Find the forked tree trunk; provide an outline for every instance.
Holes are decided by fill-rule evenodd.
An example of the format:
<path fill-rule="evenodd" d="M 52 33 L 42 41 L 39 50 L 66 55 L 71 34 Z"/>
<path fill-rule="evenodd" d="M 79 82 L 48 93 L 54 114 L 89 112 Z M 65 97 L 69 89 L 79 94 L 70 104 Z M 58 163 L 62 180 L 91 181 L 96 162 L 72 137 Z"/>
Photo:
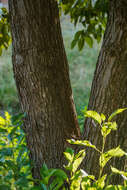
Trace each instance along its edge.
<path fill-rule="evenodd" d="M 88 109 L 90 110 L 94 110 L 100 113 L 103 113 L 109 116 L 112 112 L 119 108 L 123 108 L 127 107 L 127 0 L 110 0 L 110 6 L 107 27 L 105 33 L 103 42 L 100 54 L 98 60 L 92 86 L 91 94 Z M 115 147 L 119 145 L 127 152 L 127 112 L 125 112 L 115 118 L 118 124 L 118 131 L 113 132 L 107 139 L 106 150 Z M 84 137 L 90 140 L 91 142 L 99 147 L 101 147 L 102 140 L 99 131 L 98 133 L 98 128 L 94 127 L 90 119 L 86 119 L 85 124 L 84 133 Z M 85 162 L 85 169 L 90 173 L 94 173 L 97 177 L 99 172 L 98 161 L 98 155 L 93 152 L 89 149 Z M 124 161 L 121 157 L 121 159 L 116 159 L 111 163 L 120 169 L 123 169 L 125 165 Z M 115 183 L 119 182 L 117 177 L 114 182 Z M 107 172 L 111 169 L 108 167 Z"/>
<path fill-rule="evenodd" d="M 14 75 L 19 95 L 21 105 L 23 112 L 26 112 L 26 117 L 24 123 L 24 128 L 26 135 L 28 147 L 30 151 L 30 159 L 34 162 L 33 175 L 34 179 L 40 177 L 40 168 L 44 162 L 50 167 L 59 168 L 63 166 L 63 152 L 66 147 L 66 139 L 81 135 L 80 134 L 77 122 L 74 104 L 73 103 L 72 93 L 69 76 L 68 65 L 62 38 L 60 26 L 58 9 L 57 5 L 57 1 L 53 0 L 9 0 L 9 7 L 11 19 L 11 24 L 13 47 L 12 51 Z"/>

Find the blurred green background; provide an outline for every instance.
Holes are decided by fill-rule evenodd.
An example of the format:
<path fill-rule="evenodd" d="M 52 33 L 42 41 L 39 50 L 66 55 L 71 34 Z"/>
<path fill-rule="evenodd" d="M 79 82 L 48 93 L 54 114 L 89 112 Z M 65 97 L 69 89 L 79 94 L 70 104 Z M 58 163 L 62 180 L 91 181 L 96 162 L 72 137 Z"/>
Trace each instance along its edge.
<path fill-rule="evenodd" d="M 91 85 L 94 71 L 99 51 L 100 47 L 95 41 L 94 46 L 95 47 L 91 48 L 90 48 L 86 45 L 80 53 L 77 47 L 73 49 L 69 48 L 71 47 L 71 42 L 73 38 L 76 31 L 82 28 L 81 27 L 80 25 L 75 28 L 73 24 L 70 21 L 69 17 L 62 16 L 61 19 L 61 24 L 64 42 L 68 59 L 70 70 L 70 75 L 73 92 L 74 100 L 76 105 L 76 109 L 79 116 L 80 110 L 85 106 L 87 106 L 89 98 Z M 11 47 L 9 47 L 9 49 L 3 53 L 0 57 L 0 111 L 4 111 L 4 110 L 8 111 L 13 114 L 21 111 L 20 108 L 17 93 L 15 84 L 13 76 L 11 58 Z"/>

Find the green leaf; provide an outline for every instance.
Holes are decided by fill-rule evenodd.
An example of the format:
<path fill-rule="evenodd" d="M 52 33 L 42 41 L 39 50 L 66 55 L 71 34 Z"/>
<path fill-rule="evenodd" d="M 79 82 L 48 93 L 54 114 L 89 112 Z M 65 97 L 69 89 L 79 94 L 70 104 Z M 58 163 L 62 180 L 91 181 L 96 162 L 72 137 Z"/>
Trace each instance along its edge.
<path fill-rule="evenodd" d="M 2 54 L 2 47 L 0 47 L 0 57 Z"/>
<path fill-rule="evenodd" d="M 80 52 L 82 50 L 84 46 L 84 42 L 85 42 L 83 37 L 81 37 L 78 41 L 78 48 Z"/>
<path fill-rule="evenodd" d="M 121 147 L 117 147 L 117 148 L 112 149 L 107 152 L 103 153 L 100 157 L 99 162 L 100 166 L 103 168 L 112 157 L 121 157 L 127 154 L 121 149 L 119 148 Z"/>
<path fill-rule="evenodd" d="M 58 178 L 54 179 L 56 180 L 52 180 L 54 181 L 50 184 L 49 189 L 52 190 L 59 190 L 60 188 L 64 183 L 63 181 Z"/>
<path fill-rule="evenodd" d="M 71 148 L 66 148 L 66 151 L 65 152 L 69 153 L 71 156 L 74 155 L 74 150 Z"/>
<path fill-rule="evenodd" d="M 14 168 L 16 169 L 17 168 L 15 162 L 16 161 L 10 160 L 6 160 L 5 162 L 8 167 L 8 168 L 13 169 L 11 168 L 15 169 Z"/>
<path fill-rule="evenodd" d="M 88 117 L 93 119 L 100 124 L 101 124 L 102 120 L 101 116 L 95 111 L 92 111 L 90 110 L 85 112 L 85 117 Z"/>
<path fill-rule="evenodd" d="M 97 186 L 103 189 L 105 185 L 105 182 L 107 175 L 106 173 L 105 175 L 98 179 L 96 183 L 97 183 Z"/>
<path fill-rule="evenodd" d="M 49 181 L 49 180 L 52 176 L 58 178 L 59 178 L 59 180 L 65 181 L 67 179 L 67 175 L 66 174 L 63 170 L 59 169 L 48 169 L 47 171 L 47 166 L 44 164 L 41 170 L 41 174 L 42 178 L 41 182 L 46 185 L 48 185 Z M 44 172 L 43 170 L 44 168 Z"/>
<path fill-rule="evenodd" d="M 5 112 L 6 123 L 9 125 L 11 125 L 11 117 L 9 113 L 7 112 Z"/>
<path fill-rule="evenodd" d="M 114 157 L 121 157 L 127 154 L 118 146 L 117 148 L 112 149 L 105 153 L 109 155 L 110 155 Z"/>
<path fill-rule="evenodd" d="M 54 170 L 53 168 L 54 172 L 53 176 L 57 177 L 58 178 L 59 178 L 64 181 L 65 180 L 67 179 L 67 176 L 65 172 L 61 169 L 58 169 Z"/>
<path fill-rule="evenodd" d="M 42 190 L 43 187 L 43 190 L 48 190 L 44 184 L 43 185 L 42 187 L 38 186 L 35 186 L 30 189 L 31 190 Z"/>
<path fill-rule="evenodd" d="M 11 188 L 7 185 L 2 185 L 1 183 L 0 188 L 0 190 L 11 190 Z"/>
<path fill-rule="evenodd" d="M 0 127 L 0 133 L 7 133 L 8 132 L 7 129 Z"/>
<path fill-rule="evenodd" d="M 83 32 L 82 30 L 77 32 L 76 33 L 74 37 L 74 40 L 78 41 L 80 36 Z"/>
<path fill-rule="evenodd" d="M 77 40 L 74 39 L 71 43 L 71 49 L 72 49 L 76 46 Z"/>
<path fill-rule="evenodd" d="M 118 174 L 122 176 L 124 180 L 127 180 L 127 172 L 121 171 L 113 167 L 111 167 L 112 172 Z"/>
<path fill-rule="evenodd" d="M 97 39 L 97 43 L 100 43 L 102 35 L 101 37 L 101 35 L 99 36 L 98 34 Z"/>
<path fill-rule="evenodd" d="M 108 119 L 108 121 L 111 121 L 115 115 L 116 116 L 118 114 L 119 114 L 127 109 L 127 108 L 122 108 L 124 109 L 117 109 L 116 111 L 112 113 Z"/>
<path fill-rule="evenodd" d="M 51 169 L 50 173 L 50 177 L 53 176 L 54 178 L 53 182 L 50 184 L 50 188 L 54 190 L 56 190 L 60 188 L 64 183 L 67 179 L 67 175 L 66 174 L 63 170 L 59 169 Z"/>
<path fill-rule="evenodd" d="M 75 173 L 81 163 L 85 156 L 85 150 L 83 150 L 79 151 L 75 156 L 74 154 L 71 158 L 71 155 L 67 155 L 69 154 L 65 152 L 66 153 L 64 153 L 66 157 L 69 162 L 67 166 L 63 166 L 67 169 L 66 170 L 72 171 L 71 172 Z"/>
<path fill-rule="evenodd" d="M 108 126 L 104 125 L 101 129 L 101 133 L 103 137 L 106 137 L 109 133 L 110 135 L 111 130 L 112 129 L 108 128 Z"/>
<path fill-rule="evenodd" d="M 48 190 L 46 186 L 43 184 L 41 184 L 41 186 L 39 190 L 43 190 L 41 189 L 45 190 Z"/>
<path fill-rule="evenodd" d="M 92 189 L 91 184 L 91 179 L 90 181 L 89 176 L 85 176 L 87 177 L 83 177 L 81 184 L 82 190 L 86 190 L 87 188 L 93 190 L 95 189 Z"/>
<path fill-rule="evenodd" d="M 118 190 L 118 187 L 115 185 L 110 185 L 106 186 L 105 190 Z M 119 188 L 119 190 L 120 190 L 120 189 Z M 122 190 L 122 189 L 121 188 L 121 190 Z"/>
<path fill-rule="evenodd" d="M 113 130 L 117 130 L 117 123 L 115 122 L 111 122 L 111 124 L 109 126 L 110 129 Z"/>
<path fill-rule="evenodd" d="M 82 179 L 82 175 L 80 171 L 81 170 L 77 171 L 73 177 L 72 176 L 72 181 L 70 186 L 70 190 L 80 190 L 80 186 Z"/>
<path fill-rule="evenodd" d="M 23 187 L 28 187 L 28 182 L 29 182 L 27 178 L 23 176 L 24 177 L 19 177 L 18 180 L 16 180 L 14 184 L 16 185 L 20 185 L 18 186 L 25 188 Z"/>
<path fill-rule="evenodd" d="M 106 119 L 106 118 L 104 114 L 102 112 L 101 114 L 101 118 L 104 122 Z"/>
<path fill-rule="evenodd" d="M 0 125 L 4 126 L 5 124 L 6 126 L 6 120 L 0 116 Z"/>
<path fill-rule="evenodd" d="M 74 160 L 72 167 L 72 172 L 75 173 L 83 160 L 85 156 L 85 152 L 86 151 L 83 150 L 79 151 L 79 153 L 75 155 Z"/>
<path fill-rule="evenodd" d="M 74 157 L 74 156 L 67 152 L 64 152 L 65 158 L 70 162 L 72 162 Z"/>
<path fill-rule="evenodd" d="M 0 155 L 4 157 L 7 156 L 12 156 L 13 154 L 13 148 L 2 148 L 4 149 L 0 150 Z"/>
<path fill-rule="evenodd" d="M 109 133 L 110 135 L 111 130 L 117 130 L 117 126 L 116 122 L 107 122 L 103 124 L 101 129 L 101 133 L 103 137 L 106 137 Z"/>
<path fill-rule="evenodd" d="M 17 114 L 11 117 L 12 124 L 15 125 L 19 124 L 19 121 L 21 124 L 21 120 L 27 115 L 24 113 L 20 113 L 18 114 Z"/>
<path fill-rule="evenodd" d="M 86 42 L 89 46 L 91 49 L 93 46 L 93 40 L 91 36 L 85 36 L 85 40 Z"/>
<path fill-rule="evenodd" d="M 41 168 L 40 172 L 42 179 L 49 175 L 49 169 L 48 169 L 46 164 L 43 164 L 42 168 Z"/>
<path fill-rule="evenodd" d="M 90 147 L 96 149 L 96 146 L 91 143 L 90 141 L 84 140 L 76 140 L 76 141 L 73 139 L 69 140 L 67 140 L 70 144 L 74 144 L 77 145 Z"/>

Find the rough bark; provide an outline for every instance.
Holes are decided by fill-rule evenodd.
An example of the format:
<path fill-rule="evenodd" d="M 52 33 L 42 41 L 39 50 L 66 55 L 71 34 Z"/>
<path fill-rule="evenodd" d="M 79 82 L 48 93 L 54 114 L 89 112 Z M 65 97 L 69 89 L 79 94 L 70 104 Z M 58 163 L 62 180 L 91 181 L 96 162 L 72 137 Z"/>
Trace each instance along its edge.
<path fill-rule="evenodd" d="M 88 109 L 90 110 L 94 110 L 100 113 L 103 113 L 109 116 L 112 112 L 119 108 L 123 108 L 127 106 L 127 0 L 111 0 L 110 3 L 108 20 L 106 29 L 102 45 L 95 72 L 92 86 L 90 99 Z M 106 150 L 115 147 L 119 145 L 127 152 L 127 112 L 125 112 L 115 118 L 118 124 L 118 131 L 111 134 L 107 139 Z M 100 136 L 98 129 L 92 125 L 91 119 L 86 119 L 85 123 L 84 134 L 84 138 L 90 140 L 91 142 L 99 147 L 101 147 L 102 140 Z M 90 150 L 88 150 L 87 156 L 85 162 L 85 169 L 90 173 L 94 173 L 97 177 L 99 172 L 98 159 L 98 155 Z M 124 159 L 116 159 L 112 161 L 112 165 L 115 165 L 118 169 L 122 169 L 126 167 Z M 119 182 L 118 177 L 115 178 L 114 183 Z M 111 169 L 108 167 L 106 171 L 107 172 Z"/>
<path fill-rule="evenodd" d="M 55 0 L 9 0 L 9 8 L 11 20 L 12 39 L 13 43 L 12 57 L 14 73 L 20 101 L 23 112 L 26 112 L 26 117 L 24 120 L 24 129 L 26 134 L 27 144 L 30 151 L 30 159 L 34 162 L 33 175 L 34 179 L 40 177 L 40 173 L 39 171 L 43 163 L 45 162 L 49 168 L 53 167 L 55 168 L 62 167 L 64 162 L 63 153 L 67 145 L 65 140 L 74 136 L 76 137 L 80 135 L 79 129 L 76 117 L 75 108 L 73 102 L 72 93 L 69 76 L 68 65 L 61 33 L 57 3 Z"/>

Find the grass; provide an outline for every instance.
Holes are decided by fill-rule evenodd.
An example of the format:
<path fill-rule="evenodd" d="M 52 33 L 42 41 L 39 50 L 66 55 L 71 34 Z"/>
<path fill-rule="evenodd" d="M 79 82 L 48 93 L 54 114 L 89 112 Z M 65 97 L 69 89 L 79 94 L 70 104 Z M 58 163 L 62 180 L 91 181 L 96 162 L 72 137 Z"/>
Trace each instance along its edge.
<path fill-rule="evenodd" d="M 19 103 L 17 93 L 16 87 L 13 75 L 11 59 L 11 46 L 7 51 L 3 51 L 5 52 L 0 57 L 0 111 L 6 110 L 12 113 L 17 112 L 19 112 Z"/>
<path fill-rule="evenodd" d="M 76 47 L 73 49 L 70 48 L 71 42 L 77 30 L 81 29 L 80 25 L 75 28 L 70 22 L 69 18 L 67 17 L 63 17 L 62 20 L 61 24 L 65 47 L 68 59 L 70 70 L 71 86 L 72 84 L 73 93 L 77 111 L 78 115 L 80 114 L 80 110 L 84 107 L 88 105 L 89 98 L 90 94 L 90 90 L 92 82 L 92 80 L 96 64 L 97 58 L 99 53 L 100 45 L 96 44 L 96 42 L 94 43 L 94 47 L 92 48 L 90 48 L 86 45 L 82 51 L 80 53 L 79 51 L 77 47 Z"/>
<path fill-rule="evenodd" d="M 87 46 L 85 46 L 83 50 L 79 52 L 77 47 L 76 47 L 72 50 L 71 51 L 70 45 L 73 38 L 74 34 L 80 27 L 74 28 L 73 24 L 71 24 L 69 18 L 67 17 L 62 17 L 61 21 L 63 37 L 64 38 L 64 42 L 67 55 L 70 69 L 70 75 L 73 92 L 75 102 L 76 106 L 77 112 L 79 115 L 82 108 L 82 107 L 87 106 L 89 98 L 91 85 L 94 71 L 97 58 L 99 50 L 99 47 L 96 43 L 92 49 Z M 12 113 L 14 112 L 18 112 L 20 108 L 19 109 L 19 105 L 16 88 L 13 76 L 11 60 L 11 46 L 6 52 L 5 50 L 3 54 L 0 58 L 0 110 L 6 110 Z"/>

